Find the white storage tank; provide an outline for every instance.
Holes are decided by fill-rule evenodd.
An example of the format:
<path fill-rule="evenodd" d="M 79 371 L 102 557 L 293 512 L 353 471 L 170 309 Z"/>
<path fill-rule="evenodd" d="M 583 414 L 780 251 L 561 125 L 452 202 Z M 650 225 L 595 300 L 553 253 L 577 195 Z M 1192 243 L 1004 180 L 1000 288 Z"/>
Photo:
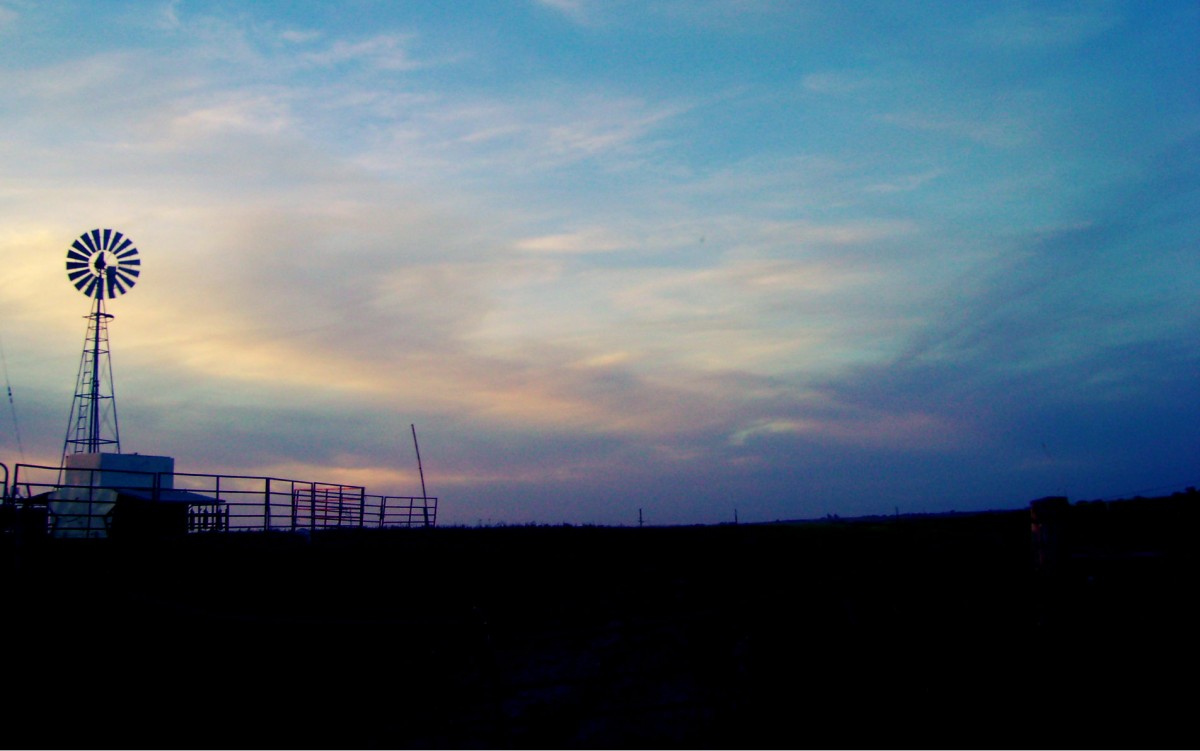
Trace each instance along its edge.
<path fill-rule="evenodd" d="M 64 465 L 63 485 L 49 495 L 47 507 L 51 520 L 51 535 L 55 537 L 103 538 L 108 536 L 112 512 L 120 493 L 139 490 L 152 492 L 157 480 L 160 491 L 173 488 L 174 457 L 109 453 L 81 453 L 66 455 Z"/>

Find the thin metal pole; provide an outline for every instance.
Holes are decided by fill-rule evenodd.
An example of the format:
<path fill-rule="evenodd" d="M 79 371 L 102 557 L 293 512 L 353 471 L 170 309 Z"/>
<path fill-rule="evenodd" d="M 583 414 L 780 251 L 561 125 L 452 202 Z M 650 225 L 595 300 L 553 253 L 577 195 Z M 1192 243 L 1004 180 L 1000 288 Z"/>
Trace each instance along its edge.
<path fill-rule="evenodd" d="M 99 450 L 100 426 L 100 417 L 99 402 L 100 396 L 99 369 L 101 317 L 103 316 L 103 288 L 102 283 L 97 286 L 97 292 L 94 316 L 95 320 L 93 349 L 92 354 L 92 367 L 90 403 L 90 427 L 88 445 L 89 452 L 96 454 Z"/>
<path fill-rule="evenodd" d="M 428 500 L 423 473 L 423 469 L 420 456 L 415 424 L 410 424 L 412 432 L 422 489 L 422 498 L 423 504 L 422 508 L 423 514 L 424 526 L 429 526 L 428 509 Z"/>
<path fill-rule="evenodd" d="M 111 320 L 113 316 L 106 314 L 105 333 L 105 361 L 108 373 L 109 397 L 113 431 L 113 439 L 106 442 L 115 444 L 116 453 L 121 453 L 119 424 L 115 391 L 115 382 L 113 378 L 111 352 L 111 341 L 108 333 L 107 320 Z M 102 435 L 98 433 L 98 445 L 105 442 Z"/>
<path fill-rule="evenodd" d="M 427 496 L 422 466 L 415 428 L 415 424 L 410 424 L 412 432 L 420 477 L 422 488 L 422 497 L 426 498 Z"/>

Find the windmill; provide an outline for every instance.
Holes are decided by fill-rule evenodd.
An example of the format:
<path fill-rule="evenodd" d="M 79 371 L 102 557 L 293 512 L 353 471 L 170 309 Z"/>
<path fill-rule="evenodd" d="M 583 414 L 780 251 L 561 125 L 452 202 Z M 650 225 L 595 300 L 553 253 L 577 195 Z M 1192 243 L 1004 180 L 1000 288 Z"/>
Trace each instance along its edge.
<path fill-rule="evenodd" d="M 138 251 L 131 240 L 121 232 L 110 229 L 94 229 L 75 240 L 67 251 L 66 267 L 68 278 L 80 292 L 92 300 L 73 402 L 63 449 L 63 464 L 70 454 L 99 454 L 103 447 L 114 446 L 116 454 L 121 452 L 108 337 L 108 322 L 114 317 L 106 311 L 106 301 L 124 294 L 134 286 L 140 273 L 140 260 Z"/>

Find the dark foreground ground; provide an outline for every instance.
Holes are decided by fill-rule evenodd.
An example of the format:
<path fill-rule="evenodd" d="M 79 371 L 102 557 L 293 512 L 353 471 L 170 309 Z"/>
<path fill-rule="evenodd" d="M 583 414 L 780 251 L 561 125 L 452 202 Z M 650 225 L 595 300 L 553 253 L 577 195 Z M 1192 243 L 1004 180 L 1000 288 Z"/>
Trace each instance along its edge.
<path fill-rule="evenodd" d="M 1194 493 L 1165 499 L 1073 505 L 1064 525 L 1058 566 L 1034 566 L 1029 510 L 974 515 L 682 528 L 529 527 L 333 532 L 311 536 L 250 534 L 161 540 L 56 541 L 3 537 L 3 746 L 33 748 L 812 748 L 1194 748 L 1198 638 L 1196 544 L 1200 499 Z"/>

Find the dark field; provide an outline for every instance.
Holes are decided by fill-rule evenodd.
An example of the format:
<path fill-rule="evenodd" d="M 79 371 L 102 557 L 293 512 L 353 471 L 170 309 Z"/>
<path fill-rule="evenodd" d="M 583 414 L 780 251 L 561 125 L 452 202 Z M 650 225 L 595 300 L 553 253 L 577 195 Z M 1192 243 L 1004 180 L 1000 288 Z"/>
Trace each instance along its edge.
<path fill-rule="evenodd" d="M 432 748 L 1090 747 L 1196 747 L 1197 565 L 1194 540 L 1200 497 L 1193 493 L 1170 498 L 1072 505 L 1063 522 L 1057 566 L 1035 567 L 1029 511 L 761 525 L 651 528 L 553 527 L 332 531 L 311 536 L 254 533 L 153 540 L 72 541 L 3 537 L 6 747 Z"/>

